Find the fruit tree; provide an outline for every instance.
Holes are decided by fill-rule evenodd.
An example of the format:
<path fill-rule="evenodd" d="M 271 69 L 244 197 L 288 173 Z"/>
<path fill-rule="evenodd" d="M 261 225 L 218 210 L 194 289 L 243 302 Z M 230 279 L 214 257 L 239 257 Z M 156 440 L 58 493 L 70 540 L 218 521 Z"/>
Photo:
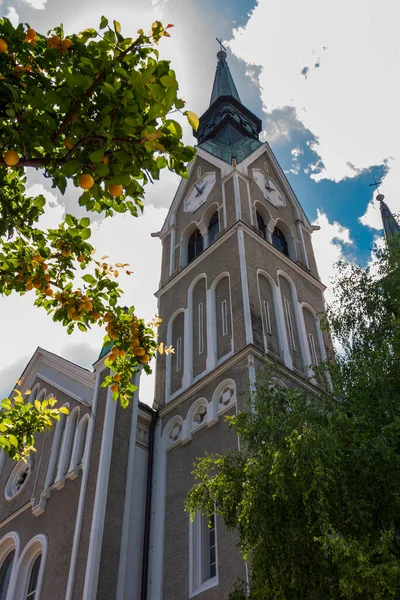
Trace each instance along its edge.
<path fill-rule="evenodd" d="M 107 334 L 105 340 L 112 349 L 106 364 L 113 370 L 103 384 L 112 388 L 113 397 L 125 406 L 134 392 L 131 376 L 140 369 L 150 372 L 149 362 L 157 351 L 156 328 L 161 319 L 156 317 L 150 325 L 137 315 L 133 306 L 125 309 L 118 303 L 122 293 L 117 278 L 120 270 L 130 273 L 125 263 L 109 264 L 105 257 L 98 259 L 90 242 L 90 213 L 101 213 L 104 218 L 126 211 L 135 217 L 143 210 L 144 185 L 159 178 L 160 170 L 167 168 L 185 177 L 187 164 L 194 157 L 194 149 L 183 144 L 181 125 L 170 116 L 177 111 L 184 112 L 191 125 L 196 128 L 199 121 L 194 113 L 183 110 L 185 103 L 178 95 L 178 83 L 168 61 L 159 59 L 158 43 L 163 36 L 169 37 L 170 24 L 165 27 L 157 20 L 147 35 L 139 29 L 136 39 L 125 38 L 117 21 L 111 25 L 104 16 L 98 29 L 87 29 L 78 34 L 65 36 L 61 25 L 45 36 L 26 25 L 14 27 L 7 18 L 0 19 L 0 236 L 0 293 L 7 296 L 13 293 L 31 294 L 35 305 L 44 309 L 54 320 L 62 323 L 70 334 L 76 328 L 86 332 L 93 325 L 105 326 Z M 3 401 L 0 422 L 0 447 L 14 457 L 26 454 L 32 446 L 34 433 L 50 425 L 59 415 L 53 404 L 25 402 L 18 391 L 14 399 Z M 26 171 L 28 167 L 40 169 L 62 195 L 69 183 L 80 189 L 79 205 L 86 208 L 88 216 L 80 219 L 69 214 L 56 229 L 42 230 L 37 222 L 46 209 L 46 199 L 41 195 L 32 198 L 26 194 Z M 161 352 L 169 351 L 162 344 L 157 348 Z"/>

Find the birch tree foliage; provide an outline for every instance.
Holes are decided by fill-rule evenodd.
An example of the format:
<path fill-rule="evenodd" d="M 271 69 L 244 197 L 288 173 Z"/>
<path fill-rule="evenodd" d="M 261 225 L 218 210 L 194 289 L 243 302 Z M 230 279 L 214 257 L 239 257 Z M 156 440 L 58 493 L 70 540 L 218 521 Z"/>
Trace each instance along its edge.
<path fill-rule="evenodd" d="M 328 311 L 328 323 L 332 334 L 341 345 L 333 360 L 320 367 L 329 372 L 334 390 L 311 393 L 275 384 L 280 373 L 268 370 L 259 378 L 251 409 L 229 418 L 231 430 L 240 436 L 242 449 L 222 455 L 207 455 L 196 462 L 194 473 L 196 482 L 188 496 L 187 508 L 193 515 L 198 509 L 205 514 L 215 512 L 221 516 L 228 528 L 238 532 L 240 550 L 244 559 L 249 561 L 250 584 L 238 580 L 229 600 L 324 599 L 390 599 L 400 597 L 400 484 L 398 474 L 400 466 L 400 239 L 393 238 L 385 250 L 377 252 L 374 269 L 341 263 L 335 287 L 336 301 Z"/>

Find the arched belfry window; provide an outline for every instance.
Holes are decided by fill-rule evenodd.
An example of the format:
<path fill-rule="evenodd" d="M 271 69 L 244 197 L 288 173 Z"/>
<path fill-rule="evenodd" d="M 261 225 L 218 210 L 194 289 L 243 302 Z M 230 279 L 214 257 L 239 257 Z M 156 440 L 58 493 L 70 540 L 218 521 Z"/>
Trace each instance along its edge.
<path fill-rule="evenodd" d="M 4 561 L 1 567 L 0 574 L 0 600 L 5 600 L 9 586 L 12 568 L 15 555 L 15 550 L 12 550 L 7 556 Z"/>
<path fill-rule="evenodd" d="M 284 235 L 281 230 L 277 227 L 275 227 L 275 228 L 272 235 L 272 243 L 274 247 L 275 247 L 288 257 L 289 255 L 288 244 L 286 239 Z"/>
<path fill-rule="evenodd" d="M 219 223 L 218 212 L 217 210 L 211 218 L 208 227 L 208 244 L 210 245 L 215 241 L 216 237 L 219 232 Z"/>
<path fill-rule="evenodd" d="M 266 239 L 266 225 L 263 218 L 259 212 L 257 210 L 256 212 L 257 222 L 257 226 L 263 238 Z"/>
<path fill-rule="evenodd" d="M 195 259 L 203 250 L 203 239 L 200 232 L 197 228 L 191 235 L 188 242 L 188 263 Z"/>

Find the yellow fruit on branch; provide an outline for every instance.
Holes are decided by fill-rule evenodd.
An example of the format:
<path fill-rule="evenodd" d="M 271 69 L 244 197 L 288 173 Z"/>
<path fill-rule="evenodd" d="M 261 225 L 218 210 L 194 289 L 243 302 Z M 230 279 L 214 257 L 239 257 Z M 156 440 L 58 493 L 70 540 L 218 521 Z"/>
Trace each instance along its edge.
<path fill-rule="evenodd" d="M 5 154 L 3 158 L 4 161 L 7 166 L 15 166 L 17 165 L 19 161 L 19 157 L 16 151 L 14 150 L 8 150 Z"/>
<path fill-rule="evenodd" d="M 25 40 L 23 41 L 30 41 L 36 38 L 36 32 L 33 28 L 29 28 L 26 32 L 25 36 Z"/>
<path fill-rule="evenodd" d="M 50 287 L 45 290 L 45 295 L 47 296 L 51 296 L 53 295 L 53 291 Z"/>
<path fill-rule="evenodd" d="M 150 356 L 147 354 L 145 354 L 139 358 L 140 362 L 144 363 L 148 363 L 150 360 Z"/>
<path fill-rule="evenodd" d="M 122 193 L 123 189 L 123 186 L 121 185 L 110 185 L 108 189 L 109 192 L 111 196 L 115 197 L 119 197 Z"/>
<path fill-rule="evenodd" d="M 33 284 L 31 283 L 26 283 L 25 288 L 27 291 L 31 291 L 33 288 Z"/>
<path fill-rule="evenodd" d="M 135 355 L 140 357 L 145 355 L 146 354 L 144 349 L 145 348 L 139 347 L 135 349 L 134 352 Z"/>
<path fill-rule="evenodd" d="M 113 376 L 114 381 L 119 382 L 121 379 L 121 375 L 119 373 L 115 373 Z"/>
<path fill-rule="evenodd" d="M 117 384 L 113 384 L 111 387 L 111 391 L 113 392 L 117 392 L 118 390 L 118 386 Z"/>
<path fill-rule="evenodd" d="M 89 174 L 81 174 L 78 181 L 79 187 L 86 190 L 87 189 L 91 189 L 94 185 L 94 181 L 93 177 Z"/>
<path fill-rule="evenodd" d="M 92 316 L 92 318 L 96 321 L 101 318 L 99 317 L 101 316 L 99 312 L 98 311 L 94 311 L 91 316 Z"/>
<path fill-rule="evenodd" d="M 61 46 L 61 38 L 58 36 L 56 35 L 49 38 L 49 43 L 50 47 L 56 48 L 60 48 Z"/>
<path fill-rule="evenodd" d="M 61 41 L 61 46 L 64 50 L 68 50 L 72 45 L 72 41 L 69 39 L 65 39 Z"/>
<path fill-rule="evenodd" d="M 73 148 L 73 144 L 71 142 L 69 137 L 67 137 L 64 141 L 63 143 L 64 147 L 70 150 Z"/>
<path fill-rule="evenodd" d="M 0 38 L 0 53 L 4 53 L 6 52 L 8 48 L 8 44 L 7 43 L 4 39 Z"/>
<path fill-rule="evenodd" d="M 102 160 L 103 164 L 108 165 L 109 163 L 109 156 L 107 155 L 105 155 Z"/>
<path fill-rule="evenodd" d="M 33 284 L 36 289 L 40 289 L 42 287 L 42 283 L 39 281 L 35 281 L 34 284 Z"/>

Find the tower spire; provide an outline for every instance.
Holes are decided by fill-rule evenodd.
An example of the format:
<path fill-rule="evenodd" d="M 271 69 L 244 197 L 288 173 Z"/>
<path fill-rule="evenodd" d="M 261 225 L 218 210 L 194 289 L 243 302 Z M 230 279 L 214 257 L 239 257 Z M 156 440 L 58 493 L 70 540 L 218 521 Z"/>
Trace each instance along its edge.
<path fill-rule="evenodd" d="M 231 96 L 240 102 L 240 98 L 238 93 L 227 63 L 226 58 L 227 57 L 226 50 L 219 39 L 216 38 L 220 46 L 220 50 L 217 54 L 218 62 L 210 102 L 210 106 L 221 96 Z"/>
<path fill-rule="evenodd" d="M 378 194 L 377 199 L 380 203 L 380 208 L 382 219 L 384 231 L 386 242 L 388 242 L 397 236 L 400 241 L 400 226 L 387 205 L 384 200 L 384 194 Z"/>
<path fill-rule="evenodd" d="M 198 141 L 198 147 L 231 164 L 234 158 L 238 164 L 260 146 L 259 134 L 262 129 L 262 121 L 242 104 L 226 60 L 226 52 L 221 40 L 217 40 L 221 48 L 217 54 L 218 62 L 211 97 L 210 106 L 200 118 L 199 128 L 194 134 Z"/>

